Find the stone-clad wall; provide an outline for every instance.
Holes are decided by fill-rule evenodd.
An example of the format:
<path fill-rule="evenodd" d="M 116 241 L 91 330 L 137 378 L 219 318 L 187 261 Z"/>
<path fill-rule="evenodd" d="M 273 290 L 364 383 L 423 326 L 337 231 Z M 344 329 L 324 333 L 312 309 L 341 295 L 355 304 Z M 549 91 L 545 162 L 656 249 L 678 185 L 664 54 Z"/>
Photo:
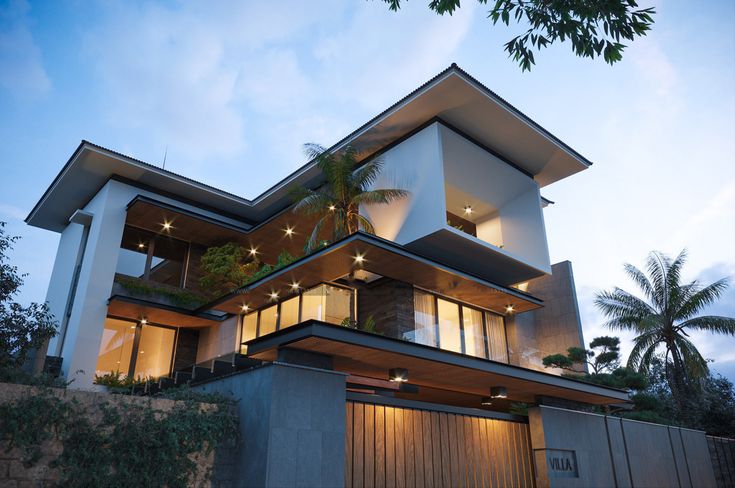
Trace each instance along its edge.
<path fill-rule="evenodd" d="M 358 291 L 358 321 L 364 323 L 371 314 L 376 323 L 376 329 L 387 337 L 396 338 L 401 338 L 404 333 L 411 333 L 414 329 L 414 290 L 412 285 L 398 281 L 385 278 L 377 281 Z"/>
<path fill-rule="evenodd" d="M 511 364 L 546 372 L 556 372 L 543 367 L 542 358 L 548 355 L 565 352 L 571 346 L 584 347 L 582 332 L 571 263 L 568 260 L 552 265 L 552 274 L 528 282 L 527 292 L 544 301 L 543 307 L 529 312 L 506 317 L 506 330 Z"/>
<path fill-rule="evenodd" d="M 0 439 L 0 488 L 40 487 L 53 485 L 59 478 L 59 471 L 49 466 L 50 461 L 55 460 L 63 450 L 62 444 L 56 440 L 45 442 L 40 446 L 43 456 L 34 466 L 28 468 L 24 467 L 20 450 L 16 448 L 7 451 L 5 442 Z M 91 407 L 104 402 L 146 405 L 150 402 L 154 410 L 167 411 L 173 408 L 176 402 L 172 400 L 124 395 L 111 395 L 106 393 L 76 390 L 53 389 L 53 394 L 66 399 L 78 401 L 82 407 Z M 228 487 L 233 485 L 233 460 L 227 457 L 227 452 L 197 456 L 198 474 L 196 479 L 192 481 L 194 487 Z M 39 394 L 39 388 L 22 385 L 0 383 L 0 403 L 12 402 L 28 395 Z M 212 469 L 212 477 L 209 482 L 205 482 L 205 473 Z"/>

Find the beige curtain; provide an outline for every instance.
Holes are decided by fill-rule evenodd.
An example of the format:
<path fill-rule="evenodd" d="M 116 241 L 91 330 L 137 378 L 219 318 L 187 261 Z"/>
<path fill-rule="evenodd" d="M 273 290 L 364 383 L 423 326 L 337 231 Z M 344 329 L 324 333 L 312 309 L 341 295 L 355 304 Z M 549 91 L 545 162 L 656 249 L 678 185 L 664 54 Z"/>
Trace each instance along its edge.
<path fill-rule="evenodd" d="M 501 362 L 508 362 L 506 337 L 503 317 L 492 313 L 486 313 L 487 334 L 489 343 L 490 359 Z"/>
<path fill-rule="evenodd" d="M 415 326 L 414 342 L 421 344 L 437 347 L 436 329 L 435 320 L 436 315 L 434 297 L 430 294 L 416 290 L 414 294 Z"/>

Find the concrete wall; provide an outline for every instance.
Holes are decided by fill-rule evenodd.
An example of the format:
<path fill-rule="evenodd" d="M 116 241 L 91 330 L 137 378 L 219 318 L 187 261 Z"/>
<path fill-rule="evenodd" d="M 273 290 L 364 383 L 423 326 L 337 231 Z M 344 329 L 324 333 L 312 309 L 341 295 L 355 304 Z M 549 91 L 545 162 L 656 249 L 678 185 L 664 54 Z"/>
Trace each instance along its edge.
<path fill-rule="evenodd" d="M 344 483 L 345 449 L 345 375 L 337 372 L 281 363 L 271 364 L 194 387 L 196 391 L 217 392 L 238 399 L 237 407 L 240 420 L 240 442 L 235 463 L 238 469 L 234 485 L 244 487 L 341 487 Z"/>
<path fill-rule="evenodd" d="M 526 289 L 530 294 L 544 300 L 544 307 L 536 310 L 512 316 L 506 316 L 506 327 L 511 363 L 524 367 L 549 372 L 560 372 L 543 367 L 542 360 L 547 355 L 566 352 L 567 348 L 573 346 L 584 347 L 584 343 L 571 263 L 568 260 L 552 265 L 552 274 L 529 281 Z"/>
<path fill-rule="evenodd" d="M 613 487 L 715 487 L 715 478 L 704 432 L 549 407 L 541 406 L 529 409 L 529 420 L 532 446 L 536 463 L 536 481 L 539 488 L 608 486 Z"/>
<path fill-rule="evenodd" d="M 200 329 L 196 361 L 198 363 L 219 357 L 239 350 L 239 320 L 236 315 L 222 322 L 206 328 Z"/>

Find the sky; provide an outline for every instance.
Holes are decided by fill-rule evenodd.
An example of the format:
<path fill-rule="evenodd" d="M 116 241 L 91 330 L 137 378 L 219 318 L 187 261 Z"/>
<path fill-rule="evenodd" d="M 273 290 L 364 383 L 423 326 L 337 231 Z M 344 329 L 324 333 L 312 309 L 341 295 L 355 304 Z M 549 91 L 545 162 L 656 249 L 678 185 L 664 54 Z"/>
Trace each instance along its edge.
<path fill-rule="evenodd" d="M 0 0 L 0 216 L 10 233 L 21 236 L 11 259 L 27 275 L 19 302 L 44 301 L 59 235 L 25 225 L 22 221 L 83 138 L 153 164 L 161 164 L 166 154 L 166 168 L 250 199 L 256 196 L 305 162 L 302 144 L 315 141 L 328 147 L 454 62 L 593 162 L 592 168 L 542 189 L 542 194 L 556 203 L 544 210 L 552 263 L 569 259 L 573 264 L 585 340 L 601 335 L 621 335 L 627 354 L 631 335 L 608 330 L 593 303 L 595 292 L 616 286 L 635 291 L 621 268 L 626 261 L 640 267 L 653 249 L 674 256 L 686 247 L 689 255 L 683 278 L 704 283 L 735 275 L 735 2 L 710 0 L 695 9 L 688 0 L 640 1 L 641 6 L 654 6 L 657 12 L 652 33 L 630 45 L 617 65 L 575 57 L 566 43 L 538 52 L 534 69 L 524 73 L 503 53 L 503 44 L 521 31 L 520 27 L 491 26 L 485 7 L 469 0 L 452 16 L 438 16 L 429 10 L 425 1 L 407 1 L 396 14 L 380 1 L 181 2 L 177 1 L 48 1 Z M 696 333 L 691 338 L 716 370 L 735 381 L 735 338 Z M 735 316 L 735 286 L 707 314 Z"/>

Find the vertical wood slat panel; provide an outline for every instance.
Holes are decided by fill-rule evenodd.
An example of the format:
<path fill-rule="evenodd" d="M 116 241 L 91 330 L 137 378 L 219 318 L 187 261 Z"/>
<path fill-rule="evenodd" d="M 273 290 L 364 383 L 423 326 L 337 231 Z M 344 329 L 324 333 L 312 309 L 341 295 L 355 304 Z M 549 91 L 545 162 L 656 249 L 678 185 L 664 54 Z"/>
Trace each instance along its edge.
<path fill-rule="evenodd" d="M 395 409 L 392 407 L 385 407 L 385 421 L 386 443 L 386 487 L 393 487 L 396 485 L 395 450 Z"/>
<path fill-rule="evenodd" d="M 398 488 L 406 487 L 405 458 L 405 441 L 403 415 L 403 409 L 399 408 L 395 408 L 394 423 L 395 421 L 395 451 L 396 481 L 395 486 Z"/>
<path fill-rule="evenodd" d="M 374 465 L 375 459 L 375 406 L 371 404 L 365 404 L 364 417 L 364 446 L 363 450 L 364 466 L 364 474 L 363 478 L 365 487 L 374 487 L 375 471 Z"/>
<path fill-rule="evenodd" d="M 385 426 L 385 407 L 381 405 L 376 405 L 375 410 L 375 488 L 384 488 L 386 485 L 386 461 L 385 457 L 386 453 L 386 444 L 385 439 L 386 435 Z"/>
<path fill-rule="evenodd" d="M 442 479 L 441 431 L 439 417 L 439 413 L 434 411 L 430 412 L 432 433 L 432 445 L 433 461 L 434 483 L 435 487 L 440 487 L 444 486 Z"/>
<path fill-rule="evenodd" d="M 353 436 L 353 478 L 353 487 L 360 488 L 364 486 L 364 454 L 363 450 L 364 446 L 364 413 L 365 405 L 361 403 L 355 403 L 354 407 Z"/>
<path fill-rule="evenodd" d="M 423 437 L 424 469 L 424 483 L 427 488 L 434 488 L 433 460 L 432 439 L 432 428 L 430 411 L 421 411 L 420 415 L 422 419 L 423 431 L 422 433 Z"/>
<path fill-rule="evenodd" d="M 417 410 L 411 410 L 411 418 L 413 422 L 413 434 L 415 462 L 415 486 L 424 486 L 427 484 L 424 480 L 424 465 L 423 442 L 423 425 L 421 411 Z"/>
<path fill-rule="evenodd" d="M 380 488 L 396 486 L 414 487 L 471 486 L 487 488 L 499 486 L 533 487 L 535 482 L 528 425 L 519 423 L 451 413 L 376 405 L 357 402 L 347 402 L 346 410 L 345 483 L 348 487 L 376 486 Z"/>
<path fill-rule="evenodd" d="M 353 473 L 352 470 L 353 448 L 353 429 L 354 421 L 353 412 L 354 404 L 351 402 L 347 402 L 346 407 L 346 431 L 345 454 L 345 486 L 352 486 Z"/>

